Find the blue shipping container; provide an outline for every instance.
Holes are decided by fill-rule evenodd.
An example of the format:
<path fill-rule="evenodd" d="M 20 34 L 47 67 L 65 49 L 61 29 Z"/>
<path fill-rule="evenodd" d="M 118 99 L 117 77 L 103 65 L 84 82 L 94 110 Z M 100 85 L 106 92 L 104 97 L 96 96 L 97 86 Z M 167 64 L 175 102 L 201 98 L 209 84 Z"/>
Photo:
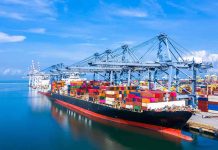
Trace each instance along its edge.
<path fill-rule="evenodd" d="M 140 97 L 140 93 L 136 92 L 130 92 L 130 94 L 132 94 L 136 96 Z"/>
<path fill-rule="evenodd" d="M 208 108 L 209 110 L 213 110 L 218 111 L 218 105 L 210 104 L 208 104 Z"/>
<path fill-rule="evenodd" d="M 202 97 L 198 97 L 198 100 L 201 101 L 208 101 L 208 98 Z"/>

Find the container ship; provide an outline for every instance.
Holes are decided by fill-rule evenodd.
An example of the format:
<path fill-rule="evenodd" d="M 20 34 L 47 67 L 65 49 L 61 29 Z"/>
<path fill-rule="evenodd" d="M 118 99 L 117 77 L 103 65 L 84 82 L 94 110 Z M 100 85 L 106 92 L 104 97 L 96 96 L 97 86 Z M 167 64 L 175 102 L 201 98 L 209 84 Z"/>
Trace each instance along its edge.
<path fill-rule="evenodd" d="M 39 93 L 40 93 L 50 97 L 50 99 L 56 103 L 81 114 L 88 117 L 92 117 L 112 122 L 141 128 L 150 129 L 158 132 L 162 134 L 166 134 L 174 136 L 191 142 L 192 138 L 182 134 L 181 130 L 186 123 L 192 115 L 192 111 L 191 108 L 187 107 L 185 100 L 176 100 L 176 92 L 166 92 L 159 90 L 154 90 L 142 89 L 138 86 L 127 86 L 121 85 L 111 86 L 110 82 L 100 81 L 89 81 L 85 79 L 82 79 L 77 76 L 73 75 L 74 76 L 66 80 L 55 81 L 50 84 L 52 85 L 45 86 L 44 84 Z"/>

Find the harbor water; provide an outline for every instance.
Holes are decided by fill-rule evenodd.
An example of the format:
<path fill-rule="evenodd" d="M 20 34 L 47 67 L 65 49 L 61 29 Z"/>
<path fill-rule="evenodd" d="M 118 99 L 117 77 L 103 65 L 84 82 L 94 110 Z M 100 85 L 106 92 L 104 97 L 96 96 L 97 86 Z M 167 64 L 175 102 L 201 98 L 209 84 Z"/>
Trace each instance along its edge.
<path fill-rule="evenodd" d="M 192 137 L 194 142 L 188 142 L 162 135 L 146 130 L 114 124 L 109 124 L 108 122 L 104 122 L 100 120 L 93 120 L 92 118 L 88 118 L 51 102 L 47 97 L 39 94 L 35 90 L 30 90 L 27 86 L 27 82 L 8 81 L 0 83 L 0 150 L 18 150 L 22 149 L 24 150 L 28 149 L 35 150 L 68 150 L 73 149 L 88 150 L 109 150 L 113 149 L 126 150 L 137 149 L 135 150 L 144 149 L 168 149 L 172 150 L 174 149 L 178 150 L 187 149 L 199 150 L 208 149 L 213 150 L 217 149 L 218 144 L 218 140 L 212 137 L 206 137 L 199 134 L 183 131 L 183 133 Z"/>

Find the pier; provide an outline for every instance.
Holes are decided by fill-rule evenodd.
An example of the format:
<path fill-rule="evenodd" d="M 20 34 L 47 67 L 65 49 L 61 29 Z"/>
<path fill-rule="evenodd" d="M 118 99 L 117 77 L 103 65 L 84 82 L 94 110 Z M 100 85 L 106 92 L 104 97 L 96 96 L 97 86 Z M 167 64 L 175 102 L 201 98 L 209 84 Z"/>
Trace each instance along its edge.
<path fill-rule="evenodd" d="M 196 112 L 189 120 L 187 123 L 186 128 L 187 128 L 191 130 L 197 131 L 197 132 L 214 136 L 218 138 L 218 112 Z"/>

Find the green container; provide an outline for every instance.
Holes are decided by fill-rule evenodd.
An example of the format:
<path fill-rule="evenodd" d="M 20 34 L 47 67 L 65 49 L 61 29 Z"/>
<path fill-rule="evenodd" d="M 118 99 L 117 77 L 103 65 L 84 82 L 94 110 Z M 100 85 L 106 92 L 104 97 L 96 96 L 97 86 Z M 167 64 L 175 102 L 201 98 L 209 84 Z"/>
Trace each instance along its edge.
<path fill-rule="evenodd" d="M 105 99 L 105 96 L 100 96 L 100 99 Z"/>
<path fill-rule="evenodd" d="M 141 110 L 141 106 L 134 106 L 134 110 Z"/>

